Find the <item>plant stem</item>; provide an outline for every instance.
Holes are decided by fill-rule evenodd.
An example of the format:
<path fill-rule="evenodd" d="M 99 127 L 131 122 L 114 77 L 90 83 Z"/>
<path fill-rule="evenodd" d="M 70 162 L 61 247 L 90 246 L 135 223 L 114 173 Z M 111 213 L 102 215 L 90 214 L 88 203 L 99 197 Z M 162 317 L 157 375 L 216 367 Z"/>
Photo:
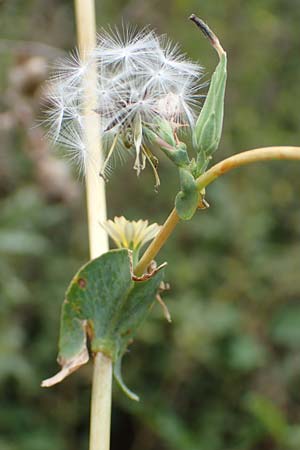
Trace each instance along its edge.
<path fill-rule="evenodd" d="M 86 185 L 90 251 L 91 259 L 95 258 L 108 250 L 108 236 L 104 229 L 99 225 L 99 221 L 107 220 L 106 219 L 105 181 L 98 175 L 104 160 L 101 147 L 101 142 L 99 116 L 95 111 L 97 108 L 97 71 L 95 65 L 89 64 L 85 76 L 83 89 L 85 102 L 84 107 L 84 125 L 86 150 L 87 154 L 86 163 Z M 75 0 L 76 19 L 77 25 L 78 43 L 80 55 L 83 62 L 87 59 L 96 46 L 96 30 L 94 0 Z"/>
<path fill-rule="evenodd" d="M 96 353 L 94 360 L 93 385 L 92 389 L 91 410 L 90 437 L 90 450 L 108 450 L 110 445 L 110 427 L 111 405 L 112 373 L 112 368 L 111 359 L 100 353 Z"/>
<path fill-rule="evenodd" d="M 211 168 L 197 179 L 197 185 L 199 192 L 220 176 L 235 168 L 256 162 L 274 160 L 300 160 L 300 147 L 272 147 L 260 148 L 247 151 L 234 155 L 218 163 Z M 138 276 L 144 273 L 148 266 L 158 253 L 172 233 L 180 219 L 175 209 L 174 208 L 163 225 L 159 233 L 146 250 L 135 269 L 135 272 Z"/>
<path fill-rule="evenodd" d="M 84 134 L 86 150 L 88 156 L 86 160 L 86 189 L 89 239 L 90 253 L 91 259 L 95 258 L 108 251 L 108 235 L 98 222 L 106 219 L 105 181 L 97 175 L 103 164 L 104 159 L 102 154 L 99 117 L 95 111 L 97 107 L 97 71 L 95 65 L 89 64 L 83 84 L 84 98 Z M 94 357 L 94 366 L 91 405 L 90 444 L 90 450 L 109 450 L 110 442 L 111 403 L 112 381 L 112 360 L 98 352 Z M 96 25 L 94 0 L 75 0 L 76 19 L 79 51 L 81 59 L 84 62 L 95 48 L 96 44 Z"/>

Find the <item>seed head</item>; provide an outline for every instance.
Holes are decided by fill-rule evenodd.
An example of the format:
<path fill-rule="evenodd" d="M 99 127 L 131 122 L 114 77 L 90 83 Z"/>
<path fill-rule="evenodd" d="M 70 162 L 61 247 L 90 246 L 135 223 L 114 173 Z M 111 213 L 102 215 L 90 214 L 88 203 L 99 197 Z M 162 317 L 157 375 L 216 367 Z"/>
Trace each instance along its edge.
<path fill-rule="evenodd" d="M 107 154 L 104 164 L 100 173 L 105 177 L 109 171 L 113 157 L 118 154 L 123 156 L 133 151 L 135 155 L 134 167 L 138 174 L 144 168 L 147 160 L 154 168 L 154 157 L 149 147 L 149 143 L 145 137 L 145 129 L 157 129 L 157 125 L 162 118 L 170 123 L 175 134 L 177 129 L 188 130 L 193 124 L 199 108 L 202 68 L 181 53 L 179 47 L 175 45 L 164 36 L 158 36 L 151 30 L 147 28 L 140 30 L 123 26 L 121 30 L 116 29 L 102 30 L 98 36 L 97 46 L 83 63 L 76 52 L 56 64 L 56 71 L 52 79 L 49 98 L 50 106 L 46 121 L 49 125 L 49 134 L 53 140 L 67 148 L 73 158 L 84 168 L 85 162 L 89 156 L 85 146 L 83 119 L 87 113 L 83 107 L 85 103 L 84 82 L 85 76 L 91 65 L 97 69 L 97 108 L 90 113 L 98 113 L 102 141 Z"/>

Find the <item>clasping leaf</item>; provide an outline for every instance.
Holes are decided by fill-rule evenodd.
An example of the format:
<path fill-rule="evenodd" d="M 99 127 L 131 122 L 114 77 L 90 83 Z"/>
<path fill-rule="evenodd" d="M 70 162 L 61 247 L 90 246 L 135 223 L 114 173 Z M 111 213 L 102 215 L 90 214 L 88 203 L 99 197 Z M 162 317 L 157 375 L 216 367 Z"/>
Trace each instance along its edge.
<path fill-rule="evenodd" d="M 89 357 L 86 343 L 88 335 L 90 343 L 92 353 L 101 352 L 111 358 L 115 364 L 115 375 L 119 383 L 127 393 L 131 392 L 125 387 L 120 374 L 121 359 L 133 337 L 137 329 L 148 313 L 154 301 L 163 277 L 163 270 L 155 269 L 141 280 L 137 277 L 133 280 L 130 252 L 126 249 L 110 251 L 93 260 L 82 267 L 72 280 L 66 293 L 66 297 L 62 306 L 58 361 L 62 368 L 58 374 L 47 380 L 43 381 L 42 386 L 48 387 L 59 382 L 82 365 L 88 361 Z M 134 394 L 130 393 L 131 398 L 138 399 Z"/>

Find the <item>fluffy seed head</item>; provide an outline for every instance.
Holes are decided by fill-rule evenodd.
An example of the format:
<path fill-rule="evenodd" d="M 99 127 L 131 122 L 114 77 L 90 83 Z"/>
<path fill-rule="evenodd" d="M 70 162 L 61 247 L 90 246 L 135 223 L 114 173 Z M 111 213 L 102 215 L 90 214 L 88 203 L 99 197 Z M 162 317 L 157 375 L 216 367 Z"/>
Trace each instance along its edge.
<path fill-rule="evenodd" d="M 149 148 L 145 148 L 144 128 L 155 128 L 161 118 L 169 121 L 175 134 L 177 128 L 188 129 L 193 125 L 199 105 L 202 69 L 199 65 L 189 60 L 180 51 L 179 47 L 173 44 L 164 36 L 158 36 L 151 30 L 147 28 L 140 31 L 123 26 L 121 30 L 116 29 L 102 30 L 99 35 L 96 48 L 83 62 L 75 51 L 69 58 L 59 61 L 56 66 L 56 71 L 51 82 L 49 101 L 50 105 L 46 121 L 49 125 L 49 134 L 55 141 L 68 148 L 72 156 L 83 168 L 89 155 L 85 147 L 84 130 L 83 126 L 87 112 L 83 107 L 85 103 L 84 80 L 90 67 L 97 67 L 97 107 L 89 113 L 99 115 L 99 125 L 107 155 L 102 171 L 103 177 L 109 172 L 112 157 L 118 154 L 128 154 L 132 149 L 136 154 L 134 167 L 139 175 L 149 157 Z"/>

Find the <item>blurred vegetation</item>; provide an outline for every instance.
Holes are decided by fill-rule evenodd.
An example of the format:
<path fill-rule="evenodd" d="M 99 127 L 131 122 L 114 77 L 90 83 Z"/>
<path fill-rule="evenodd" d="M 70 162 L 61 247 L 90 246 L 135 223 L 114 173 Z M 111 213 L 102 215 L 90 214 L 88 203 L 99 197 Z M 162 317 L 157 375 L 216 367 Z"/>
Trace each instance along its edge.
<path fill-rule="evenodd" d="M 133 403 L 115 388 L 114 397 L 112 450 L 298 450 L 300 446 L 300 191 L 299 164 L 290 162 L 275 162 L 241 169 L 221 179 L 209 188 L 207 196 L 212 208 L 199 214 L 189 223 L 180 225 L 159 258 L 169 261 L 168 276 L 172 289 L 165 297 L 173 318 L 171 327 L 163 318 L 160 309 L 156 306 L 124 362 L 125 381 L 143 398 L 140 404 Z M 85 367 L 58 386 L 48 390 L 39 389 L 39 381 L 55 372 L 60 307 L 65 289 L 74 272 L 88 259 L 87 236 L 83 183 L 49 147 L 37 125 L 43 106 L 41 99 L 49 63 L 75 43 L 73 5 L 70 0 L 1 0 L 0 4 L 1 54 L 0 77 L 0 125 L 1 141 L 0 164 L 0 323 L 0 450 L 82 450 L 87 448 L 91 365 Z M 113 2 L 96 0 L 99 26 L 127 21 L 143 26 L 148 23 L 180 43 L 186 52 L 206 66 L 207 80 L 216 63 L 216 56 L 208 44 L 187 19 L 192 11 L 204 18 L 220 37 L 229 57 L 229 77 L 226 101 L 225 131 L 217 158 L 222 158 L 236 152 L 263 145 L 299 145 L 300 51 L 299 30 L 300 0 L 203 1 L 189 0 L 117 0 Z M 137 180 L 131 169 L 132 161 L 117 169 L 107 186 L 110 217 L 122 214 L 131 219 L 143 218 L 162 222 L 171 208 L 178 183 L 172 166 L 163 158 L 160 168 L 162 184 L 159 194 L 155 194 L 150 169 Z"/>

